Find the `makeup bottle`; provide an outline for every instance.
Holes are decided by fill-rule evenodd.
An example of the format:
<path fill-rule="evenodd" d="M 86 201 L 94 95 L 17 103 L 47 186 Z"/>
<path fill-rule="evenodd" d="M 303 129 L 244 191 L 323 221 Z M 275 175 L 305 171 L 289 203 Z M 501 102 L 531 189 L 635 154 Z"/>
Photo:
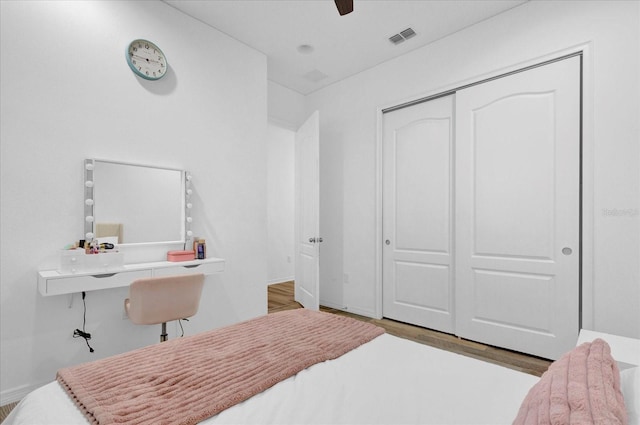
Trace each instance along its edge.
<path fill-rule="evenodd" d="M 198 239 L 194 239 L 193 243 L 194 259 L 198 259 L 198 249 L 199 241 Z"/>
<path fill-rule="evenodd" d="M 199 241 L 198 239 L 197 252 L 197 258 L 200 259 L 205 259 L 206 257 L 206 246 L 205 241 L 204 239 L 200 239 Z"/>

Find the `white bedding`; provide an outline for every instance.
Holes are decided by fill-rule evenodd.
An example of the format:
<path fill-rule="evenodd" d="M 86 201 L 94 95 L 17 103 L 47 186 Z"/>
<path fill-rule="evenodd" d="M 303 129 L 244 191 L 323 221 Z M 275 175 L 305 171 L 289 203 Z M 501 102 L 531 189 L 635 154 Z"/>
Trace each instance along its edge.
<path fill-rule="evenodd" d="M 207 424 L 304 424 L 410 424 L 510 424 L 529 389 L 538 381 L 537 377 L 385 334 L 334 360 L 315 365 L 261 393 L 203 422 Z M 27 395 L 2 424 L 88 424 L 86 420 L 57 382 L 52 382 Z M 630 424 L 640 424 L 640 340 L 582 330 L 577 345 L 600 337 L 608 342 L 613 356 L 621 367 L 621 383 Z"/>
<path fill-rule="evenodd" d="M 538 381 L 537 377 L 385 334 L 336 359 L 313 366 L 261 393 L 203 422 L 205 424 L 304 424 L 511 424 L 526 393 Z M 57 382 L 52 382 L 29 394 L 14 410 L 3 424 L 88 424 L 86 420 Z"/>
<path fill-rule="evenodd" d="M 531 386 L 537 382 L 537 377 L 385 334 L 337 359 L 315 365 L 263 392 L 203 422 L 207 424 L 264 424 L 268 423 L 289 424 L 355 424 L 359 423 L 378 424 L 509 424 L 515 416 L 522 400 Z M 52 382 L 26 396 L 3 424 L 88 424 L 86 420 L 57 382 Z"/>

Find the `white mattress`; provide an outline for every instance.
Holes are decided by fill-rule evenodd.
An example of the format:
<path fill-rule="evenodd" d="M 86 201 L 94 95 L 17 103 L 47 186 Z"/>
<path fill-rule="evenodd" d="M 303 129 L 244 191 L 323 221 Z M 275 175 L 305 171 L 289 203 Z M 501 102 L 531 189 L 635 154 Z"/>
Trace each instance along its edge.
<path fill-rule="evenodd" d="M 385 334 L 335 360 L 315 365 L 263 392 L 203 422 L 207 424 L 403 424 L 510 424 L 515 417 L 521 402 L 530 388 L 538 381 L 537 377 Z M 88 423 L 56 381 L 37 389 L 24 398 L 3 424 L 84 424 Z"/>

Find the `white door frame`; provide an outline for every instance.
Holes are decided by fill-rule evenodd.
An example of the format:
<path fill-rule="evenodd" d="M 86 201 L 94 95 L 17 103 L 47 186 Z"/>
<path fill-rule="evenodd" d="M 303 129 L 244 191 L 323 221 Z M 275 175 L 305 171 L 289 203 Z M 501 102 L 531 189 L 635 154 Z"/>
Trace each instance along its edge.
<path fill-rule="evenodd" d="M 581 242 L 580 279 L 580 297 L 579 304 L 581 328 L 592 329 L 594 320 L 593 289 L 593 255 L 594 233 L 593 229 L 594 215 L 594 172 L 593 105 L 594 92 L 593 87 L 593 73 L 592 42 L 574 46 L 507 67 L 495 70 L 403 100 L 379 106 L 376 112 L 376 236 L 375 281 L 376 289 L 375 318 L 382 319 L 382 263 L 383 225 L 382 182 L 383 157 L 382 153 L 383 137 L 383 111 L 402 105 L 407 107 L 412 103 L 418 103 L 491 79 L 499 78 L 525 69 L 572 55 L 580 54 L 582 58 L 581 117 L 581 188 L 580 205 L 581 217 L 580 238 Z"/>

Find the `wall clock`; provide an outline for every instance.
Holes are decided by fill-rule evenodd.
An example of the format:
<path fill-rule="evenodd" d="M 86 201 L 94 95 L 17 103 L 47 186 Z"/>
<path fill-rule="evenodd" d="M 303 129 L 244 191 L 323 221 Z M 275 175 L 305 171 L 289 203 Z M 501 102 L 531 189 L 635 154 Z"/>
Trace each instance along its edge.
<path fill-rule="evenodd" d="M 163 77 L 167 70 L 167 61 L 165 56 L 159 47 L 152 42 L 142 39 L 138 39 L 131 42 L 128 46 L 126 54 L 127 62 L 134 73 L 143 78 L 149 80 L 157 80 Z"/>

